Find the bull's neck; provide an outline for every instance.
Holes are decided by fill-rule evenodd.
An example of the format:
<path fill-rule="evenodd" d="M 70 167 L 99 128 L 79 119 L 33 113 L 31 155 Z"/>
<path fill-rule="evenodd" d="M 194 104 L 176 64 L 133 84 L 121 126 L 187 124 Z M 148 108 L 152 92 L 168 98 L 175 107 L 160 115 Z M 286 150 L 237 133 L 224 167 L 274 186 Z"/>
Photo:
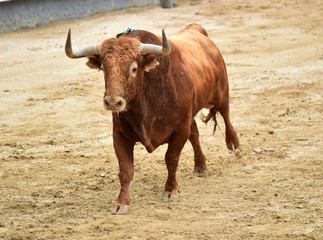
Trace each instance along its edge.
<path fill-rule="evenodd" d="M 162 115 L 166 115 L 176 106 L 177 102 L 177 97 L 175 85 L 174 81 L 170 72 L 169 61 L 168 57 L 159 57 L 158 60 L 160 64 L 157 68 L 149 72 L 145 73 L 143 82 L 142 91 L 141 102 L 145 104 L 145 111 L 148 109 L 151 114 L 158 116 Z"/>
<path fill-rule="evenodd" d="M 160 63 L 158 67 L 154 69 L 149 72 L 145 72 L 144 76 L 135 98 L 130 102 L 129 107 L 131 111 L 144 121 L 148 119 L 150 121 L 152 116 L 158 117 L 163 116 L 167 116 L 177 105 L 177 96 L 175 84 L 173 77 L 170 73 L 169 61 L 168 57 L 163 56 L 158 58 L 158 60 Z"/>

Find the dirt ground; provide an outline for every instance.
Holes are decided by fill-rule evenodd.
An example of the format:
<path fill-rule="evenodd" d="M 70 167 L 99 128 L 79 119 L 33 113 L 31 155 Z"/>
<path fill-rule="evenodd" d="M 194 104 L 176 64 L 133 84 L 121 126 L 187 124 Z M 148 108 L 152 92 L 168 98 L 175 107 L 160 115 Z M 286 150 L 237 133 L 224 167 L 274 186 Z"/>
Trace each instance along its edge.
<path fill-rule="evenodd" d="M 0 239 L 252 239 L 323 239 L 323 132 L 322 128 L 323 60 L 323 6 L 320 1 L 294 1 L 220 0 L 216 1 L 177 1 L 177 8 L 163 10 L 159 7 L 135 8 L 98 15 L 85 19 L 56 22 L 40 28 L 0 35 Z M 104 87 L 102 72 L 88 69 L 85 65 L 86 59 L 73 60 L 66 57 L 63 49 L 68 28 L 72 27 L 72 39 L 75 47 L 100 43 L 103 39 L 112 37 L 128 28 L 145 29 L 160 35 L 163 27 L 167 34 L 178 30 L 192 22 L 203 24 L 223 55 L 227 65 L 230 84 L 232 122 L 240 136 L 241 148 L 234 152 L 227 151 L 225 144 L 223 119 L 218 117 L 220 128 L 212 135 L 213 124 L 205 125 L 197 116 L 204 152 L 207 157 L 210 174 L 204 178 L 193 175 L 193 151 L 189 143 L 185 147 L 181 156 L 178 175 L 181 193 L 179 202 L 162 202 L 161 198 L 167 173 L 164 161 L 164 154 L 167 146 L 162 146 L 150 155 L 139 143 L 135 150 L 135 176 L 131 186 L 131 209 L 128 216 L 115 216 L 110 213 L 111 207 L 119 191 L 118 167 L 112 144 L 111 114 L 103 109 L 102 102 Z"/>

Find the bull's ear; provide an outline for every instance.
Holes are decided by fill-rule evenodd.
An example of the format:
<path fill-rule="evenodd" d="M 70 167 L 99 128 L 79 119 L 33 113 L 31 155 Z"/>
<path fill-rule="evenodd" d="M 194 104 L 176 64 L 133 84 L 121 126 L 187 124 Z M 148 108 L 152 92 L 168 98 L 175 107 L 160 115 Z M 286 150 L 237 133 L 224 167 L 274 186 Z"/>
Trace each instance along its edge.
<path fill-rule="evenodd" d="M 90 55 L 92 56 L 88 56 L 88 60 L 89 59 L 86 64 L 88 67 L 96 69 L 101 69 L 101 60 L 99 55 Z"/>
<path fill-rule="evenodd" d="M 143 61 L 143 67 L 145 72 L 149 72 L 151 70 L 155 68 L 159 65 L 159 62 L 157 60 L 157 56 L 155 55 L 149 54 L 151 55 L 145 55 Z"/>

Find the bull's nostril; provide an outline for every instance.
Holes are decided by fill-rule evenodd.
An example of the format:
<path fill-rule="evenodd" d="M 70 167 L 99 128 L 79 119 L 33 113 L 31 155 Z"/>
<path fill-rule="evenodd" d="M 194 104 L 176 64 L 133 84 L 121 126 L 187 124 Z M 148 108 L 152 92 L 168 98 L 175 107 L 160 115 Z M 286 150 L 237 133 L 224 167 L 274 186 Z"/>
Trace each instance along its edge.
<path fill-rule="evenodd" d="M 118 109 L 122 107 L 122 101 L 119 101 L 116 105 L 116 106 Z"/>
<path fill-rule="evenodd" d="M 124 99 L 120 97 L 104 97 L 103 101 L 104 107 L 107 110 L 116 111 L 118 112 L 123 111 L 126 105 L 126 103 Z"/>

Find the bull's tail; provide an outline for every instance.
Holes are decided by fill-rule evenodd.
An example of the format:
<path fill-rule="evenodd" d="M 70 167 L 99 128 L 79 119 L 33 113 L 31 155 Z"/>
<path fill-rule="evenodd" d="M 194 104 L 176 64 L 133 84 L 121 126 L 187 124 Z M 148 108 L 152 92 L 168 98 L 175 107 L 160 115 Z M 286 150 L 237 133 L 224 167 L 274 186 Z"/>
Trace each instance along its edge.
<path fill-rule="evenodd" d="M 215 107 L 214 107 L 210 109 L 208 115 L 206 117 L 204 116 L 201 117 L 203 118 L 202 121 L 207 124 L 209 121 L 210 120 L 212 119 L 214 123 L 214 126 L 213 133 L 215 133 L 217 125 L 218 125 L 217 122 L 216 115 L 218 111 Z"/>

